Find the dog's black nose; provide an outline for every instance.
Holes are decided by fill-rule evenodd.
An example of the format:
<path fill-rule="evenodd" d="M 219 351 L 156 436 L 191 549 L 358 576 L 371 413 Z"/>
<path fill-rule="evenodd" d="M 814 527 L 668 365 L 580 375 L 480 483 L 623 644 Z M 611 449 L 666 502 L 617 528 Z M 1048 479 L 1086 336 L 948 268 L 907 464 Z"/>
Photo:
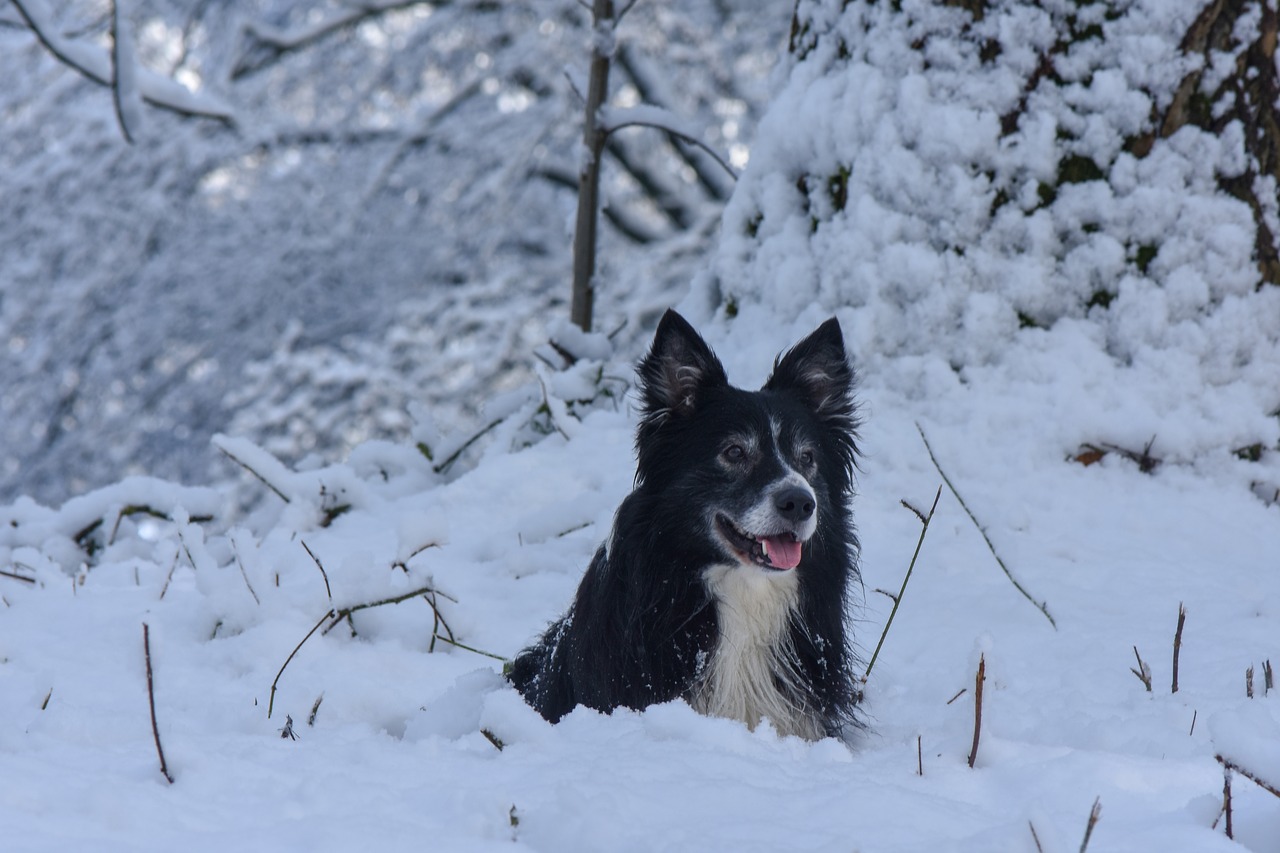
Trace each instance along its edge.
<path fill-rule="evenodd" d="M 815 508 L 815 501 L 813 496 L 808 490 L 795 486 L 791 486 L 780 491 L 775 498 L 775 506 L 780 516 L 785 519 L 792 522 L 802 522 L 811 517 Z"/>

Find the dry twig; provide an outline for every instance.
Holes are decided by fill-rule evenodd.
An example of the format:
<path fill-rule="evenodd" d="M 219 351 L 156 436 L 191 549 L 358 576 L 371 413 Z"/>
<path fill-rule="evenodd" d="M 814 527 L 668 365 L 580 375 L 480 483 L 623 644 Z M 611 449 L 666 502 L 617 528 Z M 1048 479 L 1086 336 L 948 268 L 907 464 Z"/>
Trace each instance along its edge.
<path fill-rule="evenodd" d="M 1251 771 L 1225 758 L 1220 754 L 1216 754 L 1215 759 L 1229 771 L 1233 771 L 1243 776 L 1264 790 L 1276 797 L 1280 799 L 1280 787 L 1262 779 Z"/>
<path fill-rule="evenodd" d="M 321 562 L 304 540 L 299 540 L 301 545 L 318 567 L 323 577 L 329 602 L 332 604 L 333 600 L 332 592 L 327 574 Z"/>
<path fill-rule="evenodd" d="M 939 485 L 934 501 L 927 515 L 923 514 L 904 500 L 901 501 L 902 505 L 914 513 L 921 521 L 922 527 L 915 549 L 897 596 L 891 596 L 893 603 L 889 616 L 862 680 L 865 683 L 871 673 L 872 669 L 889 631 L 914 568 L 930 523 L 936 509 L 943 486 Z"/>
<path fill-rule="evenodd" d="M 174 784 L 174 779 L 167 768 L 158 729 L 155 705 L 153 675 L 149 639 L 149 626 L 144 621 L 143 627 L 144 651 L 151 724 L 161 772 L 169 784 Z"/>
<path fill-rule="evenodd" d="M 1080 853 L 1085 853 L 1093 831 L 1100 817 L 1100 797 L 1095 799 L 1095 801 L 1091 809 L 1082 843 L 1080 847 Z"/>
<path fill-rule="evenodd" d="M 931 460 L 945 483 L 973 523 L 984 540 L 997 563 L 1013 585 L 1023 596 L 1040 610 L 1056 630 L 1056 622 L 1047 609 L 1047 603 L 1038 601 L 1015 579 L 1012 573 L 998 553 L 986 531 L 978 521 L 941 466 L 929 443 L 927 438 L 921 426 L 917 423 L 917 429 L 921 436 Z"/>
<path fill-rule="evenodd" d="M 285 669 L 306 641 L 320 628 L 324 621 L 334 615 L 334 610 L 330 609 L 324 614 L 296 646 L 286 659 L 271 684 L 269 700 L 268 719 L 270 719 L 273 711 L 274 699 L 278 682 Z"/>

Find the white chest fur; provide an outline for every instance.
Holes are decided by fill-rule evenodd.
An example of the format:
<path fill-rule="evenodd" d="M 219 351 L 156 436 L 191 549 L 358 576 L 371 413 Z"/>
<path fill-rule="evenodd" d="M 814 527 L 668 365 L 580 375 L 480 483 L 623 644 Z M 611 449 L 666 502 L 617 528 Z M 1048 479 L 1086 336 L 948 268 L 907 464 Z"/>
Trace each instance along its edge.
<path fill-rule="evenodd" d="M 720 636 L 693 696 L 692 704 L 700 713 L 740 720 L 753 729 L 763 717 L 769 719 L 780 733 L 816 740 L 827 734 L 809 709 L 798 706 L 794 697 L 804 692 L 786 689 L 786 685 L 798 682 L 789 631 L 798 601 L 798 579 L 794 571 L 768 572 L 753 566 L 735 564 L 710 567 L 703 577 L 715 600 Z"/>

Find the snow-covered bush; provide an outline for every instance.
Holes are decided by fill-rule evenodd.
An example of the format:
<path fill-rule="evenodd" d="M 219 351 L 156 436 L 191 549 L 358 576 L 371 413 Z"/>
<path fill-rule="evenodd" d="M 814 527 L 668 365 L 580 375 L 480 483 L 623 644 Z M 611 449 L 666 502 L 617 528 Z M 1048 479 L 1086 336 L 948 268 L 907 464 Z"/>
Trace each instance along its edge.
<path fill-rule="evenodd" d="M 1048 446 L 1067 453 L 1083 442 L 1100 440 L 1138 449 L 1155 434 L 1158 452 L 1182 459 L 1276 446 L 1280 435 L 1280 284 L 1275 270 L 1277 105 L 1249 94 L 1259 81 L 1275 81 L 1274 14 L 1249 4 L 1017 2 L 803 2 L 796 8 L 790 76 L 762 123 L 751 161 L 724 219 L 721 252 L 700 290 L 702 302 L 746 338 L 781 325 L 798 330 L 823 311 L 841 314 L 867 371 L 891 371 L 900 390 L 919 399 L 959 385 L 999 381 L 1017 399 L 1053 380 L 1060 398 L 1022 411 L 1045 420 Z"/>

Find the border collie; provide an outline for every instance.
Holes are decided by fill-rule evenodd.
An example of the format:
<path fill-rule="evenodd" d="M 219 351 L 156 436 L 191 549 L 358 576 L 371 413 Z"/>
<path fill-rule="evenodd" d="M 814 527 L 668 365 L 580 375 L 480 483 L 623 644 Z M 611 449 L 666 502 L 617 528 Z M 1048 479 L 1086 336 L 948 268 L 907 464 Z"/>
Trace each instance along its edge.
<path fill-rule="evenodd" d="M 636 438 L 638 462 L 634 489 L 617 510 L 610 538 L 596 552 L 568 612 L 512 662 L 507 676 L 530 704 L 553 723 L 579 704 L 607 712 L 619 706 L 635 709 L 680 698 L 702 713 L 740 720 L 753 729 L 764 718 L 781 734 L 816 740 L 856 725 L 852 659 L 846 640 L 846 604 L 850 581 L 857 577 L 857 545 L 850 510 L 857 424 L 852 397 L 853 378 L 838 321 L 831 318 L 778 360 L 761 391 L 745 391 L 729 385 L 723 366 L 697 332 L 677 313 L 668 310 L 658 326 L 651 350 L 638 369 L 644 409 Z"/>

